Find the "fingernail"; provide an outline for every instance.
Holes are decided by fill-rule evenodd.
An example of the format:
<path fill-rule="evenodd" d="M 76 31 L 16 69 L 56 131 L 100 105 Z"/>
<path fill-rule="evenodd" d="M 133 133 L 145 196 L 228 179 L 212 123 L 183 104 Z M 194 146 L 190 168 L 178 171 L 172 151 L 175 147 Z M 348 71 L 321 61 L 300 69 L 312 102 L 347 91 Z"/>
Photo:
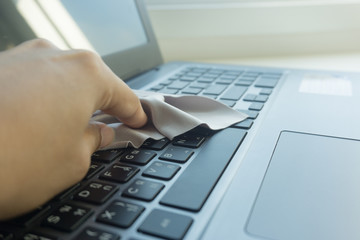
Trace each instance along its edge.
<path fill-rule="evenodd" d="M 103 148 L 110 144 L 113 140 L 115 135 L 114 130 L 112 128 L 105 124 L 104 123 L 101 127 L 100 131 L 101 137 L 101 142 L 99 148 L 99 149 Z"/>

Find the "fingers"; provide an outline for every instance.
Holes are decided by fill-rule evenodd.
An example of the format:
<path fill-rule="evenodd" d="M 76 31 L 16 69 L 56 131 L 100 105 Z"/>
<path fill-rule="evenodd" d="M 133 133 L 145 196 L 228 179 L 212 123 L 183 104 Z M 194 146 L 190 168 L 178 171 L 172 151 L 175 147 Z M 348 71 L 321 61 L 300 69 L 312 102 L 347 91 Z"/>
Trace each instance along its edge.
<path fill-rule="evenodd" d="M 127 125 L 131 127 L 137 128 L 141 127 L 147 123 L 147 117 L 142 107 L 139 99 L 131 89 L 120 79 L 103 63 L 105 69 L 103 78 L 106 80 L 103 83 L 104 90 L 103 88 L 103 93 L 100 98 L 97 106 L 98 108 L 93 110 L 99 109 L 108 114 L 110 114 L 118 118 L 122 122 Z M 104 84 L 106 82 L 108 84 Z"/>
<path fill-rule="evenodd" d="M 71 85 L 79 84 L 78 88 L 89 89 L 93 91 L 88 91 L 86 96 L 78 97 L 92 105 L 91 113 L 99 109 L 106 113 L 113 115 L 125 124 L 131 127 L 136 128 L 142 127 L 147 121 L 147 117 L 142 107 L 138 98 L 128 86 L 112 72 L 110 68 L 104 63 L 100 56 L 93 52 L 84 50 L 76 50 L 62 51 L 48 41 L 43 39 L 37 39 L 23 43 L 18 47 L 19 51 L 35 49 L 39 54 L 39 49 L 43 50 L 42 55 L 50 54 L 52 60 L 62 64 L 67 68 L 71 66 L 75 72 L 71 72 L 74 81 L 79 83 L 71 83 Z"/>
<path fill-rule="evenodd" d="M 113 141 L 115 134 L 112 128 L 103 123 L 92 121 L 93 122 L 89 122 L 89 124 L 86 130 L 85 135 L 85 142 L 86 142 L 88 146 L 90 146 L 91 153 L 95 151 L 105 147 L 111 143 Z"/>
<path fill-rule="evenodd" d="M 22 43 L 15 47 L 10 50 L 12 52 L 23 52 L 37 50 L 39 55 L 39 51 L 44 50 L 61 50 L 51 42 L 45 39 L 33 39 L 35 40 L 30 40 Z"/>
<path fill-rule="evenodd" d="M 75 60 L 75 64 L 79 72 L 78 79 L 79 79 L 86 74 L 90 75 L 96 93 L 98 93 L 99 98 L 94 98 L 94 95 L 91 95 L 89 100 L 95 99 L 96 102 L 94 111 L 99 109 L 106 113 L 113 115 L 125 124 L 131 127 L 138 128 L 146 124 L 147 120 L 147 116 L 143 110 L 138 98 L 126 84 L 114 74 L 111 70 L 96 53 L 84 50 L 72 50 L 68 51 L 61 51 L 62 60 Z M 25 49 L 31 48 L 44 49 L 52 49 L 56 51 L 60 50 L 50 42 L 43 39 L 36 39 L 22 44 Z M 89 85 L 89 80 L 83 84 Z"/>
<path fill-rule="evenodd" d="M 125 124 L 131 127 L 137 128 L 141 127 L 147 123 L 147 117 L 141 105 L 140 101 L 133 91 L 122 81 L 119 79 L 115 79 L 115 87 L 112 88 L 112 95 L 107 95 L 109 103 L 109 108 L 104 110 L 104 112 L 108 113 L 115 116 Z"/>

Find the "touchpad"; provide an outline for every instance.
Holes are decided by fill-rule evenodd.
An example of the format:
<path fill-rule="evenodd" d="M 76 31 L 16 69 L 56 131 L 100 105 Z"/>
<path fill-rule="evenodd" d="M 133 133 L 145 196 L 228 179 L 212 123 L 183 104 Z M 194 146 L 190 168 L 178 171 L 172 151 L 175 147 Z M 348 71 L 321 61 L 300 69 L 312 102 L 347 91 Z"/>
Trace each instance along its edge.
<path fill-rule="evenodd" d="M 247 233 L 267 239 L 291 239 L 295 240 L 326 239 L 360 239 L 360 141 L 355 140 L 284 131 L 280 135 L 277 145 L 260 189 L 246 228 Z"/>

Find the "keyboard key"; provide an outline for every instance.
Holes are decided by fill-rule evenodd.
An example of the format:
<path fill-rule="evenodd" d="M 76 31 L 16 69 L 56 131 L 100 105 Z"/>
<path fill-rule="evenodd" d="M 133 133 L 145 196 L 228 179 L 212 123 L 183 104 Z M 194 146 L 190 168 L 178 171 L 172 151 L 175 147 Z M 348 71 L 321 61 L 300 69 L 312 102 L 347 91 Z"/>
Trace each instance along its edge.
<path fill-rule="evenodd" d="M 156 161 L 158 162 L 154 162 L 146 169 L 145 170 L 142 175 L 148 177 L 156 178 L 158 179 L 165 180 L 169 180 L 180 170 L 180 166 L 179 166 L 172 164 L 162 162 Z"/>
<path fill-rule="evenodd" d="M 252 81 L 240 80 L 236 82 L 235 85 L 242 86 L 248 86 L 252 85 Z"/>
<path fill-rule="evenodd" d="M 206 77 L 202 76 L 198 78 L 197 81 L 199 83 L 211 83 L 217 78 L 215 77 Z"/>
<path fill-rule="evenodd" d="M 52 213 L 43 221 L 43 225 L 54 228 L 58 230 L 69 232 L 74 230 L 78 228 L 92 213 L 92 211 L 90 208 L 82 207 L 72 204 L 67 203 L 62 205 Z"/>
<path fill-rule="evenodd" d="M 236 101 L 240 99 L 245 92 L 246 92 L 248 88 L 247 87 L 239 86 L 233 86 L 230 88 L 220 97 L 221 99 L 232 100 Z"/>
<path fill-rule="evenodd" d="M 30 232 L 31 233 L 25 233 L 27 234 L 23 235 L 21 239 L 24 240 L 55 240 L 59 238 L 52 236 L 51 236 L 47 234 L 38 233 L 34 233 Z M 0 240 L 9 240 L 13 238 L 1 238 L 1 233 L 0 236 Z"/>
<path fill-rule="evenodd" d="M 87 173 L 85 177 L 85 179 L 89 179 L 91 178 L 100 171 L 104 168 L 104 165 L 99 163 L 92 162 Z"/>
<path fill-rule="evenodd" d="M 257 76 L 251 76 L 243 75 L 245 76 L 241 76 L 238 80 L 239 81 L 243 81 L 254 82 L 257 78 Z"/>
<path fill-rule="evenodd" d="M 143 149 L 134 149 L 127 153 L 127 154 L 122 156 L 120 160 L 120 161 L 125 162 L 126 162 L 138 165 L 145 165 L 152 159 L 156 156 L 156 153 L 152 151 Z"/>
<path fill-rule="evenodd" d="M 238 76 L 243 73 L 242 71 L 238 71 L 228 70 L 230 71 L 225 71 L 225 74 L 228 75 L 233 75 Z"/>
<path fill-rule="evenodd" d="M 207 72 L 209 73 L 204 73 L 206 74 L 202 75 L 202 77 L 209 78 L 213 78 L 214 79 L 219 77 L 220 76 L 220 72 Z"/>
<path fill-rule="evenodd" d="M 218 99 L 218 101 L 228 106 L 228 107 L 232 107 L 231 108 L 235 106 L 237 102 L 233 100 Z"/>
<path fill-rule="evenodd" d="M 241 109 L 237 109 L 237 111 L 244 113 L 248 115 L 248 119 L 256 119 L 259 114 L 259 113 L 258 111 L 246 110 Z"/>
<path fill-rule="evenodd" d="M 200 126 L 198 126 L 184 134 L 188 135 L 186 134 L 197 136 L 203 136 L 205 137 L 213 135 L 214 132 L 215 131 L 208 128 Z"/>
<path fill-rule="evenodd" d="M 77 237 L 72 240 L 80 240 L 78 239 L 85 240 L 117 240 L 121 237 L 120 236 L 114 233 L 104 230 L 98 228 L 90 227 L 86 227 Z"/>
<path fill-rule="evenodd" d="M 139 168 L 128 165 L 122 164 L 115 164 L 108 168 L 104 173 L 100 175 L 100 178 L 103 179 L 117 182 L 122 183 L 124 183 L 130 180 L 139 170 Z"/>
<path fill-rule="evenodd" d="M 224 78 L 220 78 L 216 80 L 216 84 L 222 84 L 229 85 L 235 80 L 233 79 Z"/>
<path fill-rule="evenodd" d="M 216 83 L 217 84 L 229 86 L 232 82 L 232 81 L 221 80 L 217 80 Z"/>
<path fill-rule="evenodd" d="M 277 72 L 267 72 L 263 74 L 262 77 L 265 78 L 271 78 L 280 79 L 282 75 L 283 74 L 279 72 L 275 73 Z"/>
<path fill-rule="evenodd" d="M 196 82 L 195 82 L 193 83 L 188 87 L 193 88 L 197 88 L 204 89 L 208 87 L 210 85 L 206 83 Z"/>
<path fill-rule="evenodd" d="M 267 78 L 261 78 L 255 83 L 255 87 L 268 88 L 274 88 L 276 85 L 278 81 L 277 79 Z"/>
<path fill-rule="evenodd" d="M 159 93 L 168 94 L 175 94 L 179 92 L 179 90 L 178 89 L 174 89 L 164 88 L 158 91 Z"/>
<path fill-rule="evenodd" d="M 262 102 L 263 103 L 267 101 L 268 100 L 268 96 L 266 95 L 257 95 L 254 101 L 257 102 Z"/>
<path fill-rule="evenodd" d="M 209 71 L 207 70 L 210 70 L 210 68 L 202 67 L 193 67 L 195 68 L 191 68 L 192 73 L 193 72 L 197 72 L 202 73 Z"/>
<path fill-rule="evenodd" d="M 218 77 L 217 80 L 230 80 L 235 81 L 233 80 L 237 79 L 238 75 L 229 74 L 225 73 L 224 73 Z"/>
<path fill-rule="evenodd" d="M 255 94 L 246 94 L 246 96 L 242 99 L 245 101 L 254 101 L 256 99 L 257 95 Z"/>
<path fill-rule="evenodd" d="M 182 173 L 160 201 L 161 204 L 188 210 L 191 211 L 199 211 L 230 161 L 233 155 L 245 137 L 246 131 L 241 129 L 231 128 L 227 128 L 215 134 L 205 142 L 200 152 Z M 196 180 L 196 184 L 192 183 Z"/>
<path fill-rule="evenodd" d="M 194 134 L 196 133 L 185 133 L 175 138 L 173 142 L 173 145 L 185 147 L 196 148 L 200 147 L 200 145 L 204 142 L 205 138 L 206 137 L 199 135 Z"/>
<path fill-rule="evenodd" d="M 169 139 L 165 138 L 158 140 L 151 139 L 149 138 L 143 143 L 142 148 L 145 148 L 153 150 L 161 150 L 165 148 L 165 146 L 167 146 L 170 141 Z"/>
<path fill-rule="evenodd" d="M 268 96 L 266 95 L 261 95 L 251 94 L 247 94 L 244 98 L 243 100 L 245 101 L 260 102 L 264 103 L 265 102 L 268 100 Z"/>
<path fill-rule="evenodd" d="M 203 94 L 208 95 L 218 95 L 222 93 L 227 87 L 228 86 L 224 85 L 214 84 L 216 85 L 212 85 L 208 87 L 208 88 L 204 90 Z"/>
<path fill-rule="evenodd" d="M 127 228 L 131 226 L 135 220 L 139 217 L 144 210 L 145 208 L 139 205 L 131 204 L 133 203 L 129 203 L 122 201 L 118 200 L 113 202 L 112 202 L 103 212 L 98 215 L 97 220 L 99 222 L 112 225 L 123 228 Z"/>
<path fill-rule="evenodd" d="M 169 239 L 183 239 L 185 235 L 190 227 L 193 221 L 190 217 L 178 214 L 173 213 L 158 209 L 155 209 L 149 214 L 145 220 L 141 225 L 138 230 L 139 231 L 151 235 L 162 238 Z"/>
<path fill-rule="evenodd" d="M 191 157 L 194 152 L 191 150 L 185 148 L 177 147 L 168 147 L 164 153 L 159 157 L 159 159 L 164 160 L 182 163 L 184 163 Z"/>
<path fill-rule="evenodd" d="M 197 76 L 189 76 L 189 72 L 188 75 L 187 75 L 180 77 L 180 80 L 183 81 L 191 81 L 189 82 L 196 80 L 197 78 Z"/>
<path fill-rule="evenodd" d="M 183 94 L 190 94 L 195 95 L 199 94 L 202 90 L 203 89 L 198 88 L 188 87 L 184 89 L 181 91 Z"/>
<path fill-rule="evenodd" d="M 191 76 L 198 77 L 202 75 L 204 73 L 202 72 L 190 71 L 192 72 L 188 72 L 185 76 Z"/>
<path fill-rule="evenodd" d="M 213 69 L 207 72 L 209 74 L 213 74 L 217 76 L 223 73 L 225 71 L 221 69 Z"/>
<path fill-rule="evenodd" d="M 170 77 L 167 79 L 171 81 L 177 80 L 182 76 L 180 75 L 175 75 Z"/>
<path fill-rule="evenodd" d="M 264 104 L 264 103 L 253 102 L 253 104 L 252 102 L 248 109 L 251 110 L 259 111 L 263 108 Z"/>
<path fill-rule="evenodd" d="M 189 83 L 185 81 L 174 81 L 169 85 L 166 87 L 169 89 L 182 89 L 186 87 Z"/>
<path fill-rule="evenodd" d="M 172 80 L 165 80 L 167 81 L 163 81 L 160 83 L 158 84 L 165 86 L 169 85 L 174 81 Z"/>
<path fill-rule="evenodd" d="M 272 93 L 272 89 L 267 88 L 263 88 L 263 90 L 262 88 L 259 94 L 262 95 L 270 95 Z"/>
<path fill-rule="evenodd" d="M 95 181 L 88 184 L 74 196 L 74 199 L 91 203 L 96 204 L 101 204 L 103 203 L 111 197 L 118 189 L 117 185 L 107 183 L 97 182 L 99 181 Z"/>
<path fill-rule="evenodd" d="M 246 119 L 242 121 L 241 122 L 236 124 L 231 127 L 234 127 L 244 129 L 249 129 L 251 128 L 253 124 L 253 120 L 247 119 Z"/>
<path fill-rule="evenodd" d="M 150 91 L 158 91 L 164 88 L 164 85 L 159 84 L 159 85 L 154 86 L 150 88 Z"/>
<path fill-rule="evenodd" d="M 251 76 L 256 77 L 260 75 L 261 75 L 262 72 L 254 71 L 248 71 L 246 72 L 245 72 L 244 76 Z"/>
<path fill-rule="evenodd" d="M 133 198 L 145 201 L 150 201 L 154 199 L 160 192 L 164 187 L 164 184 L 147 180 L 137 179 L 123 192 L 122 196 Z"/>
<path fill-rule="evenodd" d="M 101 161 L 107 163 L 109 163 L 116 159 L 118 156 L 122 154 L 124 150 L 122 149 L 114 149 L 110 150 L 98 151 L 94 153 L 93 152 L 91 159 L 97 161 Z"/>
<path fill-rule="evenodd" d="M 232 81 L 236 79 L 238 76 L 239 75 L 228 74 L 226 73 L 222 75 L 218 78 L 221 79 L 225 79 L 232 80 Z"/>

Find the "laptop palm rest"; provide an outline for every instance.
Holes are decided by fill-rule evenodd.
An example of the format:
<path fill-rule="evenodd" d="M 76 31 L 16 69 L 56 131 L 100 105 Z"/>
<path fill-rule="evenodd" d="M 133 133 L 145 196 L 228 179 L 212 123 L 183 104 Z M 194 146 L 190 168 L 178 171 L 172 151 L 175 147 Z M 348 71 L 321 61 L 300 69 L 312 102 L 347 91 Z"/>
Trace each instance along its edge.
<path fill-rule="evenodd" d="M 360 221 L 360 141 L 348 139 L 285 131 L 281 134 L 271 160 L 269 166 L 247 224 L 246 230 L 251 235 L 267 239 L 328 239 L 360 239 L 359 225 Z"/>

